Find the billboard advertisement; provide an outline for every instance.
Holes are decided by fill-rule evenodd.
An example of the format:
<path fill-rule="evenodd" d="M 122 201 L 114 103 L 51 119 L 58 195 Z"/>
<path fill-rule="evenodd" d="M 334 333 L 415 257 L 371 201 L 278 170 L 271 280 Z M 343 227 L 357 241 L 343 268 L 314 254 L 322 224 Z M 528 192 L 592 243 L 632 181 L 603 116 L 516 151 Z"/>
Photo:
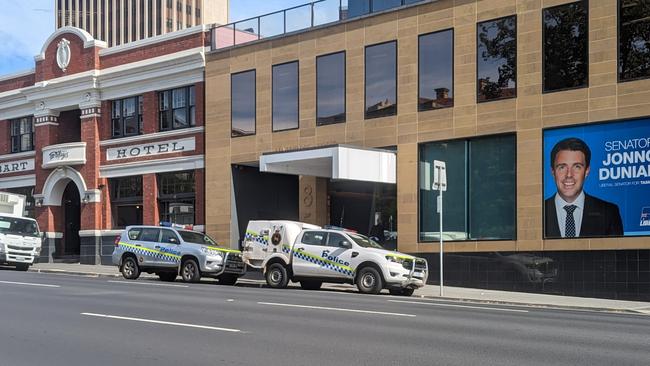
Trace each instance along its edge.
<path fill-rule="evenodd" d="M 549 129 L 543 131 L 544 227 L 545 238 L 631 236 L 650 236 L 650 118 Z"/>

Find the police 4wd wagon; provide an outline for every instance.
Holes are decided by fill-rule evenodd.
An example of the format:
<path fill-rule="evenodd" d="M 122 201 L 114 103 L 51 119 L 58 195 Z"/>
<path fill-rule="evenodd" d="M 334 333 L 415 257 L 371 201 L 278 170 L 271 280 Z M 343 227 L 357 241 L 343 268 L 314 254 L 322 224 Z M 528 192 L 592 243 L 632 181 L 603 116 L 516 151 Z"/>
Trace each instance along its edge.
<path fill-rule="evenodd" d="M 263 268 L 268 285 L 277 288 L 286 287 L 289 280 L 300 282 L 301 287 L 308 289 L 319 289 L 323 282 L 356 284 L 361 293 L 377 294 L 383 289 L 388 289 L 391 294 L 409 296 L 418 288 L 425 285 L 428 274 L 427 260 L 409 255 L 384 249 L 377 243 L 363 235 L 341 229 L 325 228 L 305 223 L 289 221 L 249 221 L 244 246 L 244 262 L 254 268 Z"/>
<path fill-rule="evenodd" d="M 234 285 L 239 277 L 245 273 L 245 265 L 240 251 L 221 247 L 207 235 L 199 232 L 168 227 L 144 226 L 129 226 L 116 238 L 114 251 L 112 257 L 113 264 L 118 265 L 123 276 L 127 279 L 137 279 L 141 272 L 155 273 L 164 281 L 174 281 L 179 273 L 184 282 L 198 282 L 202 276 L 217 278 L 221 284 Z"/>

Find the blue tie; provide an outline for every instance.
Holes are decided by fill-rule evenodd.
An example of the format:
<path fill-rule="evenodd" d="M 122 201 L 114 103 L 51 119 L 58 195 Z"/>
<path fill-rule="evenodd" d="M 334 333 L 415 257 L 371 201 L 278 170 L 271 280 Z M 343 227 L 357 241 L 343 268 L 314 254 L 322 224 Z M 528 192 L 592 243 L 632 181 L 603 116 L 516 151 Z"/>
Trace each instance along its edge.
<path fill-rule="evenodd" d="M 575 237 L 576 235 L 576 227 L 575 220 L 573 214 L 573 213 L 577 207 L 576 205 L 567 205 L 563 207 L 567 214 L 565 225 L 565 237 Z"/>

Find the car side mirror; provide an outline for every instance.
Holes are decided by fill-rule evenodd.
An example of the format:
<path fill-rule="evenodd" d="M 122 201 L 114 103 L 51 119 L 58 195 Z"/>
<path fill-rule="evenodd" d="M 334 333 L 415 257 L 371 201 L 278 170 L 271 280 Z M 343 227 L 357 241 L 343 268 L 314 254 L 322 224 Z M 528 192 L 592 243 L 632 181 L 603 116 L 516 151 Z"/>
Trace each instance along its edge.
<path fill-rule="evenodd" d="M 339 242 L 339 247 L 346 248 L 346 249 L 350 249 L 352 248 L 352 244 L 349 242 L 344 240 Z"/>
<path fill-rule="evenodd" d="M 169 242 L 173 244 L 178 244 L 178 240 L 175 238 L 169 238 Z"/>

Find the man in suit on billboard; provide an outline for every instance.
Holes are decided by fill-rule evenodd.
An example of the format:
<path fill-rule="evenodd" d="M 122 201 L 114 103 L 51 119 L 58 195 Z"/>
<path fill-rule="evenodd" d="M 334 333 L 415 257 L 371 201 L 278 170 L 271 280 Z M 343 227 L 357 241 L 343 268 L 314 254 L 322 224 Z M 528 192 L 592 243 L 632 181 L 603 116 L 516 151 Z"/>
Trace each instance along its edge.
<path fill-rule="evenodd" d="M 551 152 L 551 169 L 557 189 L 557 193 L 551 197 L 545 200 L 545 234 L 546 238 L 576 237 L 623 236 L 622 220 L 617 205 L 584 193 L 583 186 L 590 170 L 591 151 L 584 141 L 577 138 L 568 138 L 556 143 Z"/>

